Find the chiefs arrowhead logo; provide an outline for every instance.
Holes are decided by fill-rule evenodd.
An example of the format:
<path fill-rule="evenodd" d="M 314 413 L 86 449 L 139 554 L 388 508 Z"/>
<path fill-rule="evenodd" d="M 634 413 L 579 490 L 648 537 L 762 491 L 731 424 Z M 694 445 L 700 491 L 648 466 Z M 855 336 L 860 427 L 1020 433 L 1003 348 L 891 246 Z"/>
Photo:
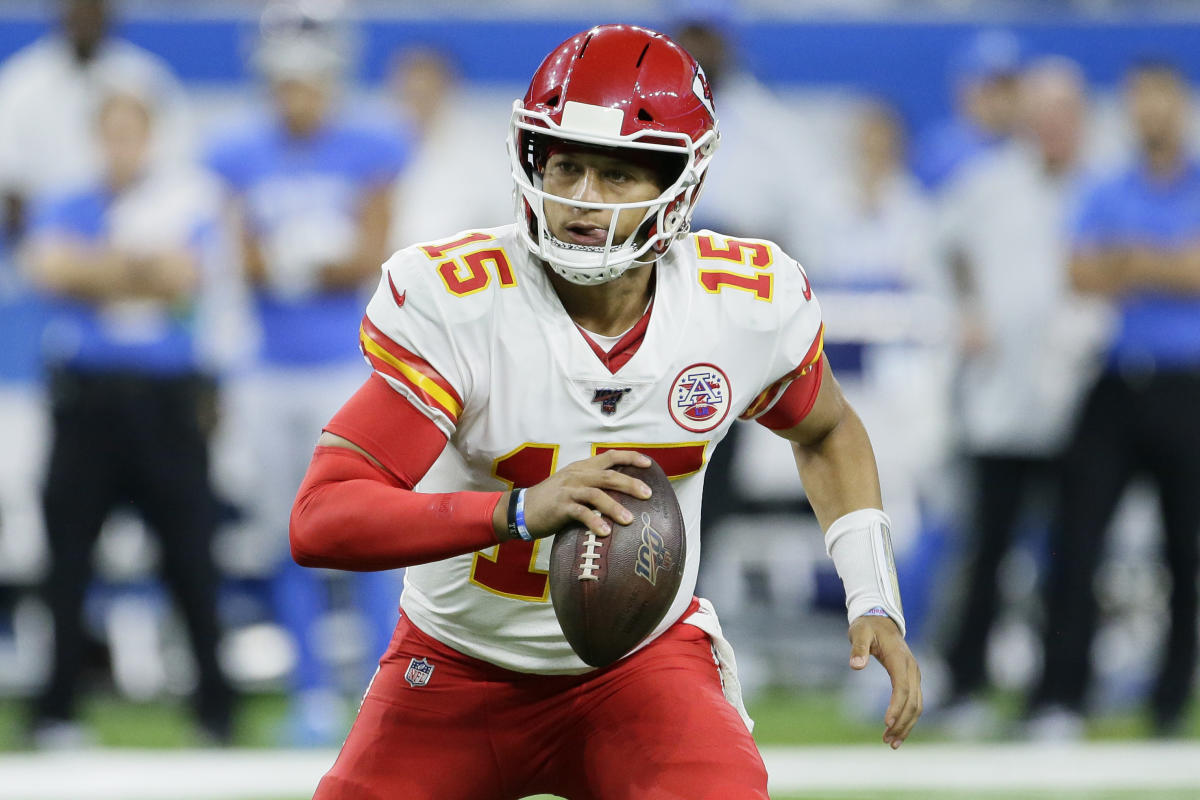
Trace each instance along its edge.
<path fill-rule="evenodd" d="M 387 278 L 388 284 L 397 307 L 403 307 L 406 299 L 406 290 L 402 293 L 398 291 L 393 281 L 390 273 L 388 273 Z"/>
<path fill-rule="evenodd" d="M 716 112 L 711 89 L 707 77 L 702 68 L 698 66 L 697 71 L 694 77 L 692 88 L 694 94 L 704 106 L 711 116 L 716 117 Z"/>

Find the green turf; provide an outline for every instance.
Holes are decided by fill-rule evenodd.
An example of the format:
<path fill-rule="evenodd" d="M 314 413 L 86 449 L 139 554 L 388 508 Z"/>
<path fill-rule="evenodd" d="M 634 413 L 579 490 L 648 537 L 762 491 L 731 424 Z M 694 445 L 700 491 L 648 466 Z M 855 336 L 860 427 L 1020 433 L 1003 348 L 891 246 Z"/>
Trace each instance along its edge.
<path fill-rule="evenodd" d="M 141 703 L 120 699 L 109 694 L 97 694 L 85 699 L 81 711 L 83 720 L 102 746 L 168 749 L 199 746 L 203 743 L 186 704 L 178 701 L 160 701 Z M 263 694 L 244 698 L 237 715 L 235 729 L 235 745 L 242 747 L 261 748 L 279 746 L 287 704 L 283 695 Z M 23 703 L 10 699 L 0 700 L 0 751 L 24 748 L 27 709 Z"/>
<path fill-rule="evenodd" d="M 838 692 L 801 692 L 778 690 L 763 694 L 749 709 L 756 721 L 755 738 L 761 745 L 866 744 L 880 741 L 883 723 L 853 719 L 846 714 Z M 91 694 L 83 705 L 82 716 L 103 746 L 176 749 L 201 744 L 185 702 L 136 703 L 105 694 Z M 242 747 L 270 747 L 279 745 L 287 708 L 286 697 L 276 694 L 261 694 L 244 698 L 237 716 L 235 744 Z M 1091 740 L 1144 739 L 1150 732 L 1147 721 L 1139 710 L 1096 717 L 1088 721 L 1087 738 Z M 0 700 L 0 751 L 22 748 L 26 716 L 25 705 L 13 699 Z M 991 699 L 1002 722 L 1016 723 L 1021 701 L 1018 695 L 997 693 Z M 929 721 L 920 722 L 909 741 L 943 742 L 947 738 Z M 1194 704 L 1183 736 L 1200 739 L 1200 714 Z"/>
<path fill-rule="evenodd" d="M 880 800 L 886 796 L 886 800 L 1196 800 L 1196 791 L 1150 791 L 1144 790 L 1125 792 L 1066 792 L 1062 791 L 1046 792 L 993 793 L 979 790 L 967 792 L 939 792 L 931 791 L 911 792 L 865 793 L 861 792 L 794 794 L 786 795 L 772 794 L 772 800 Z M 526 800 L 560 800 L 554 796 L 540 795 Z M 276 800 L 311 800 L 306 797 L 279 798 Z"/>
<path fill-rule="evenodd" d="M 755 739 L 762 745 L 861 744 L 879 742 L 883 725 L 853 719 L 846 714 L 838 692 L 795 692 L 778 690 L 763 694 L 749 709 L 756 720 Z M 202 744 L 183 701 L 135 703 L 106 694 L 93 694 L 84 702 L 81 715 L 102 746 L 176 749 Z M 1196 791 L 997 791 L 977 790 L 966 792 L 934 791 L 874 792 L 852 791 L 773 795 L 773 800 L 928 800 L 1196 800 Z M 287 698 L 275 693 L 244 698 L 237 717 L 235 744 L 241 747 L 261 748 L 279 745 L 287 710 Z M 1087 738 L 1093 740 L 1144 739 L 1150 732 L 1143 714 L 1130 712 L 1097 717 L 1088 721 Z M 13 699 L 0 700 L 0 751 L 23 748 L 27 705 Z M 990 698 L 1001 720 L 1016 722 L 1022 702 L 1018 695 L 997 694 Z M 934 725 L 919 725 L 910 741 L 947 741 Z M 1184 735 L 1200 739 L 1200 714 L 1194 704 Z M 540 796 L 535 800 L 555 800 L 550 796 Z M 275 800 L 309 800 L 282 797 Z"/>

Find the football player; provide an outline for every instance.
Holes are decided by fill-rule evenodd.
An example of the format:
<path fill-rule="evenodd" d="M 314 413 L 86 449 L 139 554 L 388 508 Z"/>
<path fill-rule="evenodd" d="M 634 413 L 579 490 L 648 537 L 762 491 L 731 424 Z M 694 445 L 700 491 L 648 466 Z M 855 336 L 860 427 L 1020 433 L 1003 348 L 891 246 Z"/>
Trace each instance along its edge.
<path fill-rule="evenodd" d="M 847 590 L 852 668 L 861 669 L 873 653 L 890 673 L 894 687 L 882 738 L 895 748 L 908 736 L 921 710 L 919 669 L 903 638 L 904 624 L 871 444 L 822 357 L 822 316 L 802 268 L 770 242 L 689 231 L 689 221 L 719 139 L 711 92 L 697 62 L 669 38 L 644 28 L 605 24 L 572 37 L 547 56 L 511 117 L 509 148 L 517 202 L 517 224 L 460 233 L 400 251 L 387 262 L 361 326 L 361 348 L 375 372 L 325 428 L 292 512 L 292 555 L 302 564 L 360 571 L 408 566 L 400 622 L 341 753 L 317 790 L 317 798 L 517 798 L 544 791 L 572 798 L 766 798 L 767 775 L 740 703 L 732 656 L 709 604 L 695 597 L 701 488 L 708 456 L 737 418 L 756 420 L 791 442 L 803 481 Z M 631 516 L 605 489 L 646 498 L 647 485 L 611 467 L 648 464 L 651 455 L 673 479 L 689 536 L 684 579 L 670 611 L 642 646 L 612 666 L 592 670 L 569 648 L 548 599 L 549 536 L 570 523 L 582 523 L 601 537 Z"/>

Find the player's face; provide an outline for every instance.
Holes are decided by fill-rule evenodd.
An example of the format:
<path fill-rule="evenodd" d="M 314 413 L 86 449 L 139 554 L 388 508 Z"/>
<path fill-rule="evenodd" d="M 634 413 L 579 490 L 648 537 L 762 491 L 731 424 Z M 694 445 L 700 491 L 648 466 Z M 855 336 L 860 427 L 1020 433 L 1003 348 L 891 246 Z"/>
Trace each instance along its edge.
<path fill-rule="evenodd" d="M 1183 137 L 1187 112 L 1187 102 L 1186 93 L 1181 83 L 1173 74 L 1163 71 L 1145 71 L 1133 77 L 1129 85 L 1128 101 L 1132 120 L 1144 147 L 1177 146 Z"/>
<path fill-rule="evenodd" d="M 333 92 L 329 81 L 314 78 L 310 79 L 284 78 L 273 82 L 272 90 L 279 113 L 288 129 L 294 134 L 305 135 L 317 129 L 323 122 L 329 110 Z"/>
<path fill-rule="evenodd" d="M 997 77 L 976 83 L 968 90 L 967 103 L 967 113 L 976 123 L 993 132 L 1005 134 L 1013 130 L 1019 120 L 1019 79 L 1015 74 Z"/>
<path fill-rule="evenodd" d="M 141 102 L 131 97 L 115 96 L 105 102 L 99 117 L 99 137 L 107 171 L 110 178 L 118 184 L 129 183 L 141 170 L 149 150 L 151 127 L 150 114 Z"/>
<path fill-rule="evenodd" d="M 570 200 L 609 203 L 627 203 L 648 201 L 657 198 L 663 190 L 654 171 L 650 168 L 608 155 L 585 151 L 565 151 L 552 154 L 547 161 L 543 178 L 543 187 L 547 193 Z M 546 222 L 552 235 L 564 242 L 587 246 L 604 246 L 608 240 L 609 229 L 613 222 L 612 210 L 584 208 L 570 204 L 547 201 L 545 205 Z M 638 229 L 646 212 L 646 208 L 624 209 L 617 217 L 615 234 L 612 239 L 614 245 L 621 244 Z"/>
<path fill-rule="evenodd" d="M 92 53 L 99 42 L 104 38 L 108 24 L 107 3 L 102 0 L 69 0 L 63 4 L 61 23 L 66 36 L 79 53 L 87 55 Z"/>

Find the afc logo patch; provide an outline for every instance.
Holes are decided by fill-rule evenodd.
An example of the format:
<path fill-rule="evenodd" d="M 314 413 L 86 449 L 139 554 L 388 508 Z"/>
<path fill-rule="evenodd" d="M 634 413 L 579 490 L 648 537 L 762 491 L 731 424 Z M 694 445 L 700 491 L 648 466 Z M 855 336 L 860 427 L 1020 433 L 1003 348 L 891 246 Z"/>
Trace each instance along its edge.
<path fill-rule="evenodd" d="M 689 432 L 702 433 L 715 429 L 727 416 L 731 402 L 729 379 L 721 369 L 711 364 L 701 363 L 688 366 L 680 372 L 672 384 L 668 401 L 668 408 L 674 421 Z"/>
<path fill-rule="evenodd" d="M 602 413 L 606 415 L 612 415 L 616 410 L 618 402 L 628 393 L 632 390 L 629 386 L 625 388 L 605 388 L 595 389 L 593 397 L 591 402 L 599 404 Z"/>
<path fill-rule="evenodd" d="M 435 668 L 426 658 L 416 658 L 412 658 L 404 676 L 413 688 L 417 688 L 427 685 Z"/>

